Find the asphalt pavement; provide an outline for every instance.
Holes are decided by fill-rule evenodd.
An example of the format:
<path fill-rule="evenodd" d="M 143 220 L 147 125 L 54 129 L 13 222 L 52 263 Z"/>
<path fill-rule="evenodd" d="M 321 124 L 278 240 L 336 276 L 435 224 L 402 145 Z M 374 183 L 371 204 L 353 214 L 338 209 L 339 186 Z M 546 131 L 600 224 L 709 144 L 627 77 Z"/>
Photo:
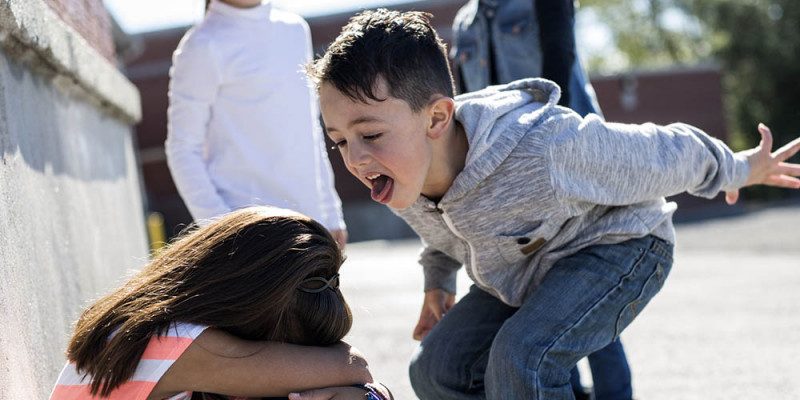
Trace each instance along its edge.
<path fill-rule="evenodd" d="M 800 400 L 800 203 L 745 212 L 739 215 L 679 224 L 675 264 L 663 290 L 622 335 L 633 373 L 634 397 L 644 400 L 745 399 Z M 347 248 L 348 259 L 342 269 L 342 289 L 354 312 L 354 328 L 346 340 L 367 355 L 374 376 L 391 387 L 397 399 L 415 399 L 407 374 L 408 361 L 417 344 L 410 335 L 418 317 L 422 299 L 422 271 L 415 261 L 421 245 L 417 240 L 355 242 Z M 471 283 L 462 270 L 458 281 L 459 293 L 465 293 Z M 580 364 L 586 385 L 592 384 L 585 361 Z"/>

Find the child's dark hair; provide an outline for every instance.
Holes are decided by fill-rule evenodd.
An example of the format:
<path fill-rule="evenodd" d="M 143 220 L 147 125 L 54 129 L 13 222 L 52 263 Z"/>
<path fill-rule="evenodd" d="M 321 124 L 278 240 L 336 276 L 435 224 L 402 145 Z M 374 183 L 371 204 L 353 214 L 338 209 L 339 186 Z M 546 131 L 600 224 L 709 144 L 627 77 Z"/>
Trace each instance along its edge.
<path fill-rule="evenodd" d="M 92 376 L 91 393 L 105 396 L 131 377 L 151 337 L 166 332 L 175 321 L 211 326 L 247 340 L 277 341 L 322 346 L 338 342 L 346 335 L 352 325 L 352 315 L 336 283 L 330 289 L 305 291 L 309 279 L 334 280 L 342 261 L 342 254 L 336 242 L 322 225 L 305 216 L 284 210 L 264 207 L 254 207 L 233 212 L 208 225 L 189 232 L 159 253 L 152 261 L 120 288 L 92 304 L 78 320 L 66 354 L 79 370 Z"/>
<path fill-rule="evenodd" d="M 318 87 L 323 83 L 333 84 L 338 90 L 354 100 L 365 102 L 369 99 L 376 101 L 383 101 L 375 95 L 375 85 L 379 76 L 386 80 L 390 96 L 406 101 L 414 112 L 420 111 L 437 94 L 454 97 L 454 84 L 447 56 L 446 46 L 429 22 L 430 14 L 419 12 L 402 12 L 379 9 L 365 11 L 351 18 L 341 32 L 322 57 L 309 65 L 306 71 Z"/>

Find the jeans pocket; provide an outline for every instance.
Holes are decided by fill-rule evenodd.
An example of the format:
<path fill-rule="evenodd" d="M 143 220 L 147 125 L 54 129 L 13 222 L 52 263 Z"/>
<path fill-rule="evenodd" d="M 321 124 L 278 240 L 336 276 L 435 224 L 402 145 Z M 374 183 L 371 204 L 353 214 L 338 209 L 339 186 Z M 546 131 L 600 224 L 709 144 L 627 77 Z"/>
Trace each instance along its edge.
<path fill-rule="evenodd" d="M 616 318 L 614 339 L 616 339 L 622 332 L 636 317 L 649 302 L 660 290 L 663 286 L 667 275 L 671 266 L 659 260 L 655 266 L 654 270 L 645 281 L 637 297 L 623 307 Z"/>

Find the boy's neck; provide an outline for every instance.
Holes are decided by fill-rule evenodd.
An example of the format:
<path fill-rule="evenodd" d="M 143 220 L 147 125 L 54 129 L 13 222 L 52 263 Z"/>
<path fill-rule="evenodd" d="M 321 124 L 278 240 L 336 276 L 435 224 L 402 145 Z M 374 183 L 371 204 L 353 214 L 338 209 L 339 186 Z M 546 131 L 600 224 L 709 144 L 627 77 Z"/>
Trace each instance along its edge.
<path fill-rule="evenodd" d="M 433 201 L 438 202 L 450 188 L 458 175 L 464 170 L 469 145 L 465 130 L 458 121 L 454 120 L 444 140 L 438 142 L 434 150 L 431 181 L 428 183 L 431 190 L 423 195 Z"/>

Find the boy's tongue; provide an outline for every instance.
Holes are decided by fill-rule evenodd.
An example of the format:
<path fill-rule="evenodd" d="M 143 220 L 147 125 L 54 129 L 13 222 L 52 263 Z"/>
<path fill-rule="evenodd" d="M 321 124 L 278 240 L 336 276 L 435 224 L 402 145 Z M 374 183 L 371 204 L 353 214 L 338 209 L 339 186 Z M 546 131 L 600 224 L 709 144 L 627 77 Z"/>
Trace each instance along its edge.
<path fill-rule="evenodd" d="M 374 201 L 383 203 L 385 200 L 388 193 L 391 189 L 393 182 L 393 180 L 387 176 L 381 174 L 381 176 L 372 181 L 371 196 Z"/>

